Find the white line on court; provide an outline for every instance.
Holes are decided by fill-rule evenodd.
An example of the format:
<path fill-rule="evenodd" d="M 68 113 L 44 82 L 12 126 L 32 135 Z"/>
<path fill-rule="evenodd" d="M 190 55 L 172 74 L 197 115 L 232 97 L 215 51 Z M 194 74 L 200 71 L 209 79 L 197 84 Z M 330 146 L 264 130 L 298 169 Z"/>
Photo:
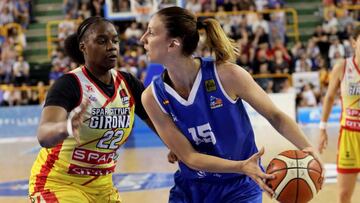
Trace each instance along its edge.
<path fill-rule="evenodd" d="M 36 136 L 29 136 L 27 137 L 14 137 L 0 138 L 0 144 L 16 143 L 23 142 L 31 142 L 36 141 Z"/>

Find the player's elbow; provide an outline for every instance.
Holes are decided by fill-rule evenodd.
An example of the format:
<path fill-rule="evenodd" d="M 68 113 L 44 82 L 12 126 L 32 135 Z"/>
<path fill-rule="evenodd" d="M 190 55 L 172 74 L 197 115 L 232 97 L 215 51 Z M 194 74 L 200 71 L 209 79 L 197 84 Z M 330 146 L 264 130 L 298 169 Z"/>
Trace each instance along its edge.
<path fill-rule="evenodd" d="M 41 147 L 46 148 L 50 148 L 54 147 L 53 143 L 48 139 L 46 139 L 46 137 L 40 135 L 42 134 L 38 134 L 37 137 L 39 143 Z"/>
<path fill-rule="evenodd" d="M 58 135 L 53 135 L 47 134 L 43 132 L 38 132 L 37 137 L 39 143 L 41 147 L 46 148 L 50 148 L 54 147 L 58 144 L 60 143 L 64 136 L 60 134 Z"/>

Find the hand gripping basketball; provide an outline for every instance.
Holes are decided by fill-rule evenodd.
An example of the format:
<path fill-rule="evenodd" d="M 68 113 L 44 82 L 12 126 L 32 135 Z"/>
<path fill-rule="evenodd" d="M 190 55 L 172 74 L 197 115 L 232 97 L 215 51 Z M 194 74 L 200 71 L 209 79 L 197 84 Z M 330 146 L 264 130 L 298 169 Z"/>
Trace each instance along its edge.
<path fill-rule="evenodd" d="M 264 153 L 264 148 L 262 147 L 259 152 L 256 153 L 249 158 L 250 159 L 245 160 L 242 169 L 242 173 L 243 173 L 248 176 L 253 180 L 265 191 L 271 196 L 273 195 L 274 191 L 267 185 L 265 183 L 266 180 L 270 180 L 275 178 L 275 176 L 271 174 L 265 174 L 261 169 L 259 165 L 259 162 L 260 158 Z"/>

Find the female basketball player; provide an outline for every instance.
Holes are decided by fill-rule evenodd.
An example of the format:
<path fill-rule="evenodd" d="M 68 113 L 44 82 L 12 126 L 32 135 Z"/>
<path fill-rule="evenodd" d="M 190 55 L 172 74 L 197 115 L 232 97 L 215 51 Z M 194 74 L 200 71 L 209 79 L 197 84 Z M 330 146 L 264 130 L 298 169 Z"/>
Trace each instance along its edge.
<path fill-rule="evenodd" d="M 42 148 L 32 168 L 29 185 L 29 194 L 32 202 L 121 202 L 117 189 L 113 186 L 112 177 L 117 157 L 117 150 L 127 139 L 132 128 L 135 113 L 143 119 L 148 120 L 147 115 L 141 104 L 141 94 L 144 89 L 143 85 L 129 73 L 114 71 L 119 51 L 118 34 L 113 24 L 109 21 L 100 17 L 91 17 L 82 22 L 75 35 L 70 36 L 66 41 L 66 51 L 72 58 L 80 64 L 84 64 L 56 81 L 48 93 L 42 113 L 37 136 Z"/>
<path fill-rule="evenodd" d="M 310 143 L 299 129 L 294 121 L 277 109 L 265 93 L 245 70 L 230 62 L 235 56 L 234 47 L 221 28 L 218 22 L 212 19 L 207 19 L 201 22 L 197 22 L 193 14 L 183 8 L 175 7 L 170 7 L 158 11 L 150 20 L 148 29 L 141 39 L 147 52 L 147 56 L 151 62 L 163 64 L 167 69 L 161 76 L 153 81 L 151 86 L 145 90 L 142 96 L 143 104 L 157 131 L 162 139 L 179 160 L 180 169 L 174 174 L 175 185 L 170 192 L 169 202 L 205 202 L 209 203 L 218 202 L 262 202 L 261 188 L 272 194 L 272 189 L 264 184 L 264 180 L 273 178 L 273 175 L 263 173 L 258 161 L 264 152 L 263 148 L 258 152 L 254 139 L 254 134 L 247 114 L 242 103 L 242 99 L 248 102 L 260 113 L 282 134 L 298 148 L 316 155 Z M 195 58 L 191 56 L 197 46 L 199 39 L 198 29 L 205 29 L 207 36 L 207 44 L 215 53 L 216 57 L 215 61 L 203 58 Z"/>
<path fill-rule="evenodd" d="M 357 175 L 360 171 L 360 102 L 359 104 L 360 96 L 360 69 L 358 65 L 360 62 L 360 27 L 357 27 L 354 31 L 351 37 L 351 43 L 354 50 L 354 56 L 341 61 L 334 66 L 331 75 L 328 89 L 324 101 L 320 126 L 320 133 L 319 150 L 321 154 L 326 149 L 328 142 L 328 137 L 326 129 L 327 122 L 339 87 L 342 101 L 342 111 L 340 125 L 340 132 L 338 144 L 337 164 L 338 178 L 338 192 L 339 190 L 338 202 L 345 203 L 351 202 L 351 198 L 354 191 L 357 178 Z"/>

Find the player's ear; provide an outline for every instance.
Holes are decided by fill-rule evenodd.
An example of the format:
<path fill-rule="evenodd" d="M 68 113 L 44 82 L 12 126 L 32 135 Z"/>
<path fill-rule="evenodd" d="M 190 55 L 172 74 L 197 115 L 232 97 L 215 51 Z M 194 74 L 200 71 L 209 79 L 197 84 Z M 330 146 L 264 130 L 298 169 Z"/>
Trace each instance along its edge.
<path fill-rule="evenodd" d="M 80 42 L 79 44 L 79 48 L 81 52 L 85 53 L 85 46 L 84 42 Z"/>
<path fill-rule="evenodd" d="M 176 39 L 175 39 L 171 41 L 170 46 L 171 47 L 180 46 L 180 41 Z"/>

